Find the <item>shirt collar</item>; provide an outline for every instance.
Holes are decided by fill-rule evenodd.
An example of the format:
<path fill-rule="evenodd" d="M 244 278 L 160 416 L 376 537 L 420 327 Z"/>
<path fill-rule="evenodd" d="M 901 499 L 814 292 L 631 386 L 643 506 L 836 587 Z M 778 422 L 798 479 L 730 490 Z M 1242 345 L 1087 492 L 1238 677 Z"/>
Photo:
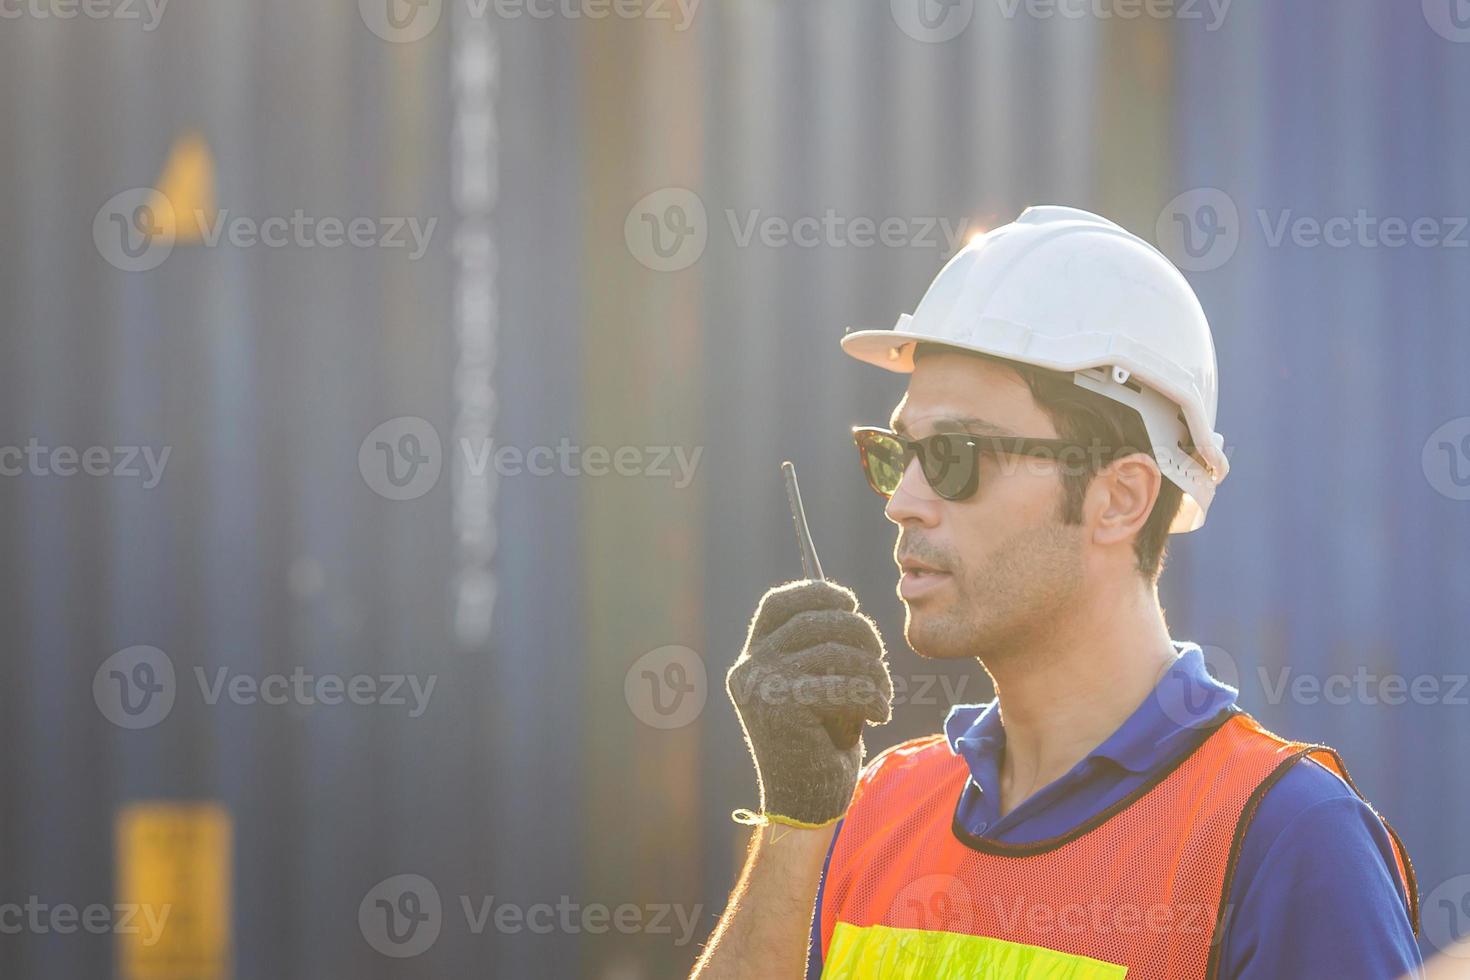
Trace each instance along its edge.
<path fill-rule="evenodd" d="M 1172 758 L 1178 748 L 1193 741 L 1190 736 L 1234 704 L 1239 691 L 1215 679 L 1207 670 L 1202 649 L 1194 642 L 1172 641 L 1179 656 L 1162 677 L 1154 691 L 1116 731 L 1084 759 L 1103 758 L 1130 772 L 1143 773 Z M 944 734 L 952 752 L 965 758 L 973 774 L 989 758 L 991 766 L 1005 743 L 997 700 L 988 703 L 954 706 L 944 721 Z"/>

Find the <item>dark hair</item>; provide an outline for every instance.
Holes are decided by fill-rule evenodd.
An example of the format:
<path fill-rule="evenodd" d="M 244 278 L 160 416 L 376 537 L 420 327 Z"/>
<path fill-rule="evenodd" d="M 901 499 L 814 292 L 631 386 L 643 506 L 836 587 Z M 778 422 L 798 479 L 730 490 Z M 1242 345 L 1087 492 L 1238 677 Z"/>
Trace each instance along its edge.
<path fill-rule="evenodd" d="M 1070 373 L 1053 371 L 989 355 L 921 342 L 915 349 L 915 360 L 930 352 L 951 351 L 989 360 L 1015 372 L 1025 381 L 1033 397 L 1052 422 L 1059 438 L 1086 446 L 1110 447 L 1106 453 L 1086 453 L 1084 465 L 1065 467 L 1061 476 L 1063 495 L 1060 517 L 1067 524 L 1080 524 L 1086 490 L 1097 471 L 1118 458 L 1140 451 L 1152 456 L 1151 441 L 1138 411 L 1074 384 Z M 1182 490 L 1167 478 L 1163 478 L 1154 506 L 1134 542 L 1137 570 L 1148 582 L 1156 581 L 1162 570 L 1167 549 L 1168 529 L 1182 504 Z"/>

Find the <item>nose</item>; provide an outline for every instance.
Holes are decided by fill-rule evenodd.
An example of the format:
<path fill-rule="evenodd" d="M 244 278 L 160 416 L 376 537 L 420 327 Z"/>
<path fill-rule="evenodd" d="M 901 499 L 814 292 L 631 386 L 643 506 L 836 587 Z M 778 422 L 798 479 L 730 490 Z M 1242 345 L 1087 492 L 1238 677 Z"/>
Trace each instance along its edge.
<path fill-rule="evenodd" d="M 909 524 L 926 527 L 933 527 L 939 522 L 943 501 L 928 484 L 917 457 L 910 460 L 898 486 L 885 507 L 885 516 L 892 522 L 901 526 Z"/>

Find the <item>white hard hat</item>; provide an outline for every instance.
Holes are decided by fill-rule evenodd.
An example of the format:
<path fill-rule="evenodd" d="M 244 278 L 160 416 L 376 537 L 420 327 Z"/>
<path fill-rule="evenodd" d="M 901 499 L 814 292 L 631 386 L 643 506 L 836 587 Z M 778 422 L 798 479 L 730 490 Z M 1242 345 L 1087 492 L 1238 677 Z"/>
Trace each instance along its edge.
<path fill-rule="evenodd" d="M 1214 431 L 1217 405 L 1217 364 L 1209 325 L 1200 303 L 1183 275 L 1154 247 L 1114 223 L 1090 212 L 1066 207 L 1029 207 L 1016 221 L 976 237 L 941 269 L 913 314 L 902 314 L 892 330 L 855 330 L 842 337 L 841 348 L 858 359 L 897 372 L 912 372 L 915 344 L 928 342 L 1072 374 L 1074 383 L 1139 411 L 1162 474 L 1185 492 L 1180 511 L 1169 530 L 1178 534 L 1201 527 L 1217 486 L 1229 471 L 1222 435 Z"/>

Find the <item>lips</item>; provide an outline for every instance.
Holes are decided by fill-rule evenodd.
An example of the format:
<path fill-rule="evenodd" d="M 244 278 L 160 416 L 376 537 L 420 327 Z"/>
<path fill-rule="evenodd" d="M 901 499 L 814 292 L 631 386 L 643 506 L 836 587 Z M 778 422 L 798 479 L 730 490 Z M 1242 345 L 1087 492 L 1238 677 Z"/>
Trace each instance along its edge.
<path fill-rule="evenodd" d="M 899 568 L 906 574 L 911 572 L 921 574 L 933 573 L 938 574 L 948 574 L 946 569 L 913 557 L 903 557 L 898 559 Z"/>
<path fill-rule="evenodd" d="M 898 592 L 901 598 L 907 601 L 915 600 L 941 587 L 949 581 L 950 573 L 936 566 L 911 558 L 903 558 L 898 561 L 902 572 L 898 586 Z"/>

